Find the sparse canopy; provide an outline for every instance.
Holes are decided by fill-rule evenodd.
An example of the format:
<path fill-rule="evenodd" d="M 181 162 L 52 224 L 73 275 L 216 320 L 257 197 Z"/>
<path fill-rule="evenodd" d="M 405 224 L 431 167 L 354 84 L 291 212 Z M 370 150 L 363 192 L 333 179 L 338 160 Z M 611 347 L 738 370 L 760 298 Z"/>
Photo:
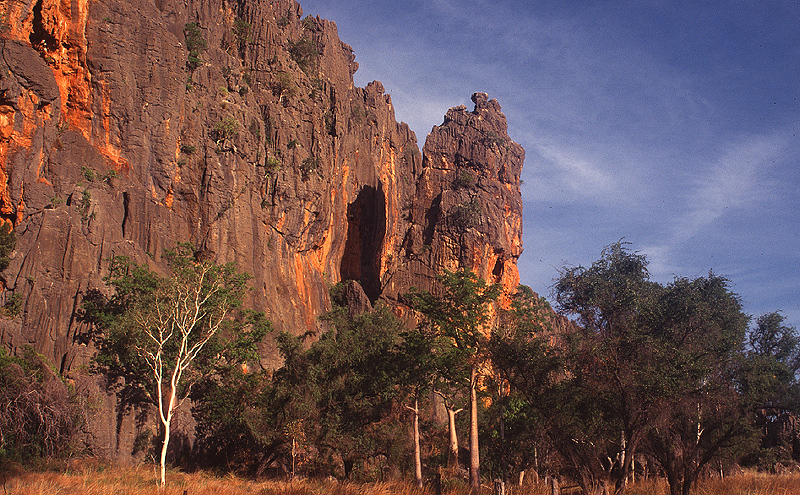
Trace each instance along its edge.
<path fill-rule="evenodd" d="M 245 361 L 254 357 L 255 345 L 263 336 L 268 324 L 261 318 L 249 318 L 247 330 L 238 332 L 238 339 L 226 346 L 217 340 L 219 333 L 232 321 L 231 312 L 241 304 L 249 276 L 238 271 L 233 264 L 220 265 L 195 259 L 190 245 L 184 244 L 166 254 L 171 274 L 166 278 L 124 257 L 112 257 L 106 282 L 114 289 L 114 294 L 108 299 L 95 292 L 84 304 L 86 317 L 98 326 L 97 340 L 99 352 L 95 362 L 113 378 L 125 378 L 121 397 L 148 402 L 157 407 L 164 434 L 161 452 L 161 486 L 165 484 L 165 466 L 172 419 L 176 409 L 188 395 L 192 386 L 201 376 L 201 364 L 208 369 L 217 361 Z"/>

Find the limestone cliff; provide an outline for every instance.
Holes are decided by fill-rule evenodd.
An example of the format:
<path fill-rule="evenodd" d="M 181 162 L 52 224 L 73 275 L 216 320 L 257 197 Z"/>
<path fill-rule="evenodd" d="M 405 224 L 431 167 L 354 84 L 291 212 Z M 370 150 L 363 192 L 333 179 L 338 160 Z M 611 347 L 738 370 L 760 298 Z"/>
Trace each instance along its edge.
<path fill-rule="evenodd" d="M 481 93 L 474 94 L 475 109 L 450 108 L 442 125 L 433 129 L 421 154 L 413 131 L 395 120 L 391 99 L 379 82 L 355 88 L 352 75 L 357 69 L 352 48 L 339 40 L 334 22 L 305 16 L 296 1 L 195 0 L 7 0 L 0 7 L 0 217 L 13 224 L 18 240 L 10 265 L 2 274 L 1 304 L 13 296 L 22 302 L 19 316 L 0 319 L 0 342 L 12 351 L 30 343 L 80 384 L 97 388 L 99 378 L 80 374 L 92 352 L 82 337 L 87 331 L 77 317 L 84 293 L 101 288 L 108 258 L 119 253 L 160 270 L 162 250 L 190 240 L 198 249 L 197 256 L 235 263 L 253 276 L 248 306 L 265 311 L 277 328 L 296 333 L 317 329 L 319 315 L 330 307 L 328 286 L 342 280 L 357 279 L 370 300 L 394 300 L 412 286 L 427 290 L 442 268 L 468 267 L 511 290 L 520 281 L 515 263 L 522 250 L 519 176 L 525 154 L 510 138 L 498 103 Z M 126 428 L 117 425 L 98 441 L 113 455 L 133 440 L 119 437 Z M 276 361 L 268 342 L 263 349 L 265 366 Z M 113 409 L 111 398 L 103 397 L 104 407 Z"/>

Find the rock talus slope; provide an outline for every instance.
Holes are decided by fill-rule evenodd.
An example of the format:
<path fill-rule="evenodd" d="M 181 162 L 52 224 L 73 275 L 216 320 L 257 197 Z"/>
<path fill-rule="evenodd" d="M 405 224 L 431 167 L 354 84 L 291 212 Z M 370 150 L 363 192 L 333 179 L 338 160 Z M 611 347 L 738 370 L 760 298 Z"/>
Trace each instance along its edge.
<path fill-rule="evenodd" d="M 102 281 L 110 256 L 124 255 L 163 271 L 162 251 L 187 240 L 197 246 L 197 256 L 221 262 L 233 261 L 253 276 L 247 306 L 265 311 L 276 327 L 297 334 L 318 328 L 318 316 L 331 307 L 327 287 L 341 280 L 357 280 L 370 300 L 394 301 L 411 287 L 431 290 L 436 273 L 465 266 L 511 291 L 520 281 L 515 262 L 522 252 L 519 179 L 525 151 L 510 139 L 499 104 L 482 93 L 473 94 L 474 111 L 461 106 L 448 110 L 442 125 L 433 128 L 421 154 L 413 131 L 395 120 L 391 99 L 378 81 L 359 89 L 352 82 L 358 66 L 351 47 L 340 41 L 334 22 L 305 16 L 296 1 L 192 0 L 7 0 L 0 10 L 0 217 L 13 225 L 18 240 L 10 265 L 2 274 L 1 304 L 13 296 L 21 301 L 20 315 L 0 319 L 0 342 L 12 352 L 29 344 L 84 387 L 101 390 L 101 378 L 82 373 L 92 354 L 79 313 L 83 295 L 93 289 L 107 290 Z M 106 427 L 95 425 L 101 447 L 115 456 L 132 445 L 132 419 L 109 413 Z M 267 342 L 263 348 L 264 365 L 274 364 L 277 358 Z M 113 398 L 97 392 L 102 408 L 115 409 Z"/>

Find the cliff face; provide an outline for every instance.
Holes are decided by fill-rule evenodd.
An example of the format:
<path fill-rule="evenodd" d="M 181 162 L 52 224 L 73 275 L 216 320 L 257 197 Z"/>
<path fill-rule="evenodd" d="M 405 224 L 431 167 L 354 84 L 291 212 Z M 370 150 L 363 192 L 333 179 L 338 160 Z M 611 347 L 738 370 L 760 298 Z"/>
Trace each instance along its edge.
<path fill-rule="evenodd" d="M 370 299 L 394 300 L 412 286 L 431 290 L 433 277 L 444 268 L 468 267 L 511 290 L 519 283 L 516 261 L 521 252 L 521 201 L 518 182 L 525 152 L 509 139 L 499 104 L 480 92 L 473 96 L 476 109 L 453 108 L 430 134 L 421 155 L 413 131 L 395 121 L 391 99 L 378 81 L 358 89 L 351 78 L 357 68 L 351 48 L 339 40 L 334 22 L 304 16 L 294 1 L 194 0 L 8 0 L 0 10 L 0 216 L 13 224 L 18 240 L 10 265 L 2 274 L 1 304 L 13 295 L 21 300 L 21 314 L 0 320 L 0 342 L 13 350 L 29 343 L 77 381 L 97 387 L 96 378 L 79 374 L 92 353 L 82 338 L 86 330 L 76 315 L 87 290 L 105 289 L 102 280 L 109 257 L 121 254 L 162 269 L 162 250 L 190 240 L 198 247 L 197 255 L 221 262 L 233 261 L 253 276 L 248 306 L 265 311 L 276 327 L 297 334 L 317 328 L 317 317 L 330 307 L 328 286 L 341 280 L 357 279 Z M 102 438 L 110 453 L 120 451 L 123 439 Z M 265 365 L 276 361 L 268 343 L 264 346 Z M 103 407 L 114 408 L 107 396 Z"/>

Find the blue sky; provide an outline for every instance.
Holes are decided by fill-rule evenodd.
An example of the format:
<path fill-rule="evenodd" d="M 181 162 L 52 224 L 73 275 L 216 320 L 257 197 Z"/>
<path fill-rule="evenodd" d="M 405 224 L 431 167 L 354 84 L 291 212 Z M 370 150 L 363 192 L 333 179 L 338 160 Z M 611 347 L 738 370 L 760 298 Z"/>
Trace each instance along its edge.
<path fill-rule="evenodd" d="M 353 47 L 360 67 L 354 78 L 359 87 L 378 79 L 392 96 L 397 119 L 411 125 L 421 146 L 432 126 L 440 124 L 447 108 L 470 103 L 470 94 L 481 90 L 498 99 L 508 120 L 510 137 L 526 149 L 523 190 L 525 251 L 519 261 L 522 281 L 547 298 L 560 267 L 592 264 L 605 246 L 622 238 L 648 257 L 652 279 L 665 284 L 677 277 L 704 277 L 710 270 L 731 280 L 732 290 L 741 296 L 746 312 L 755 316 L 780 309 L 789 324 L 800 328 L 800 4 L 797 0 L 719 1 L 449 1 L 313 1 L 301 1 L 304 13 L 336 21 L 341 39 Z"/>

